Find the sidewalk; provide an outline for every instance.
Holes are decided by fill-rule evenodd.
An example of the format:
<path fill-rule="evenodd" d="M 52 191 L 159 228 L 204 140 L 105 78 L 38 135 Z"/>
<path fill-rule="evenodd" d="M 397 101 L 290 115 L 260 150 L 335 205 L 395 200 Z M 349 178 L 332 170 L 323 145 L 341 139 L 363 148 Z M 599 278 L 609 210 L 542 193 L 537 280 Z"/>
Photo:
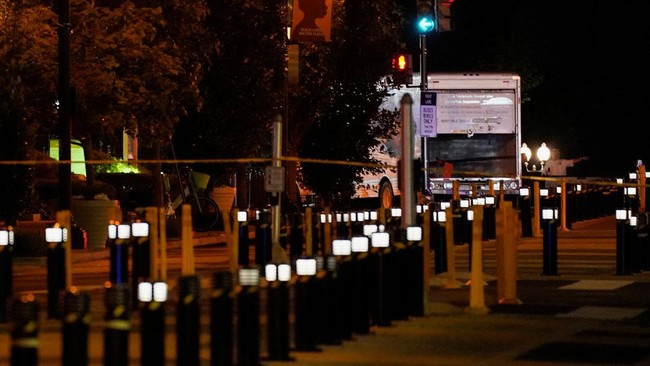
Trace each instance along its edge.
<path fill-rule="evenodd" d="M 321 353 L 293 352 L 296 362 L 268 362 L 269 365 L 323 366 L 328 365 L 517 365 L 650 365 L 650 272 L 624 276 L 615 276 L 613 268 L 585 268 L 581 274 L 549 276 L 527 272 L 526 279 L 518 279 L 517 294 L 522 303 L 518 305 L 498 305 L 496 297 L 496 284 L 493 276 L 487 273 L 492 268 L 485 268 L 485 303 L 489 310 L 488 314 L 477 314 L 469 309 L 469 287 L 463 286 L 457 289 L 445 289 L 446 273 L 434 280 L 429 295 L 429 306 L 426 316 L 395 322 L 393 326 L 373 329 L 373 334 L 356 337 L 340 346 L 323 346 Z M 576 248 L 584 250 L 607 250 L 610 256 L 615 255 L 615 220 L 611 218 L 600 218 L 574 224 L 572 230 L 558 232 L 560 253 Z M 518 239 L 518 249 L 541 250 L 541 237 Z M 457 278 L 461 283 L 469 279 L 469 272 L 457 272 Z M 468 250 L 459 246 L 458 252 Z M 467 264 L 460 261 L 459 268 Z"/>

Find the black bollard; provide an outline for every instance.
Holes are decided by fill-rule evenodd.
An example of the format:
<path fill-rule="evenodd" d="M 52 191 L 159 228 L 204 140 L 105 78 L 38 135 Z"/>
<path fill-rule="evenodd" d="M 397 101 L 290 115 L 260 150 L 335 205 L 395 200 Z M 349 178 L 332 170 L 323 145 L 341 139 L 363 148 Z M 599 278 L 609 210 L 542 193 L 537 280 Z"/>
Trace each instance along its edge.
<path fill-rule="evenodd" d="M 7 319 L 7 313 L 8 303 L 11 298 L 13 291 L 13 260 L 12 255 L 14 240 L 14 233 L 10 226 L 8 230 L 0 230 L 0 323 L 6 323 Z"/>
<path fill-rule="evenodd" d="M 211 366 L 226 366 L 233 365 L 233 307 L 231 294 L 233 290 L 234 282 L 233 274 L 228 271 L 221 271 L 214 274 L 213 290 L 211 296 L 211 338 L 210 342 L 211 346 Z"/>
<path fill-rule="evenodd" d="M 10 366 L 36 366 L 38 363 L 38 333 L 39 329 L 38 322 L 38 306 L 34 299 L 33 295 L 29 294 L 13 301 L 12 308 L 11 349 Z"/>
<path fill-rule="evenodd" d="M 246 210 L 237 211 L 238 231 L 238 264 L 242 266 L 247 266 L 249 263 L 249 251 L 250 253 L 249 244 L 249 235 L 248 214 Z"/>
<path fill-rule="evenodd" d="M 130 230 L 130 226 L 125 224 L 120 224 L 118 225 L 109 225 L 110 264 L 109 275 L 109 281 L 114 284 L 124 284 L 128 283 L 128 279 L 129 273 L 128 269 L 129 247 L 129 240 L 131 236 Z"/>
<path fill-rule="evenodd" d="M 144 222 L 136 222 L 131 225 L 132 236 L 131 240 L 132 262 L 131 280 L 132 298 L 135 299 L 139 299 L 138 291 L 139 289 L 139 283 L 146 280 L 150 277 L 150 253 L 149 230 L 149 224 Z M 133 309 L 137 310 L 139 306 L 137 301 L 133 301 Z"/>
<path fill-rule="evenodd" d="M 320 227 L 317 214 L 312 212 L 312 214 L 310 218 L 305 217 L 306 220 L 311 220 L 312 226 L 312 238 L 311 236 L 312 244 L 311 252 L 315 255 L 319 253 L 320 249 L 319 243 L 320 237 Z"/>
<path fill-rule="evenodd" d="M 255 265 L 262 267 L 272 259 L 272 239 L 271 222 L 272 216 L 270 210 L 264 210 L 260 212 L 256 222 L 255 249 Z"/>
<path fill-rule="evenodd" d="M 326 246 L 331 245 L 331 236 L 330 239 L 330 243 L 326 243 L 328 235 L 327 234 L 331 235 L 333 230 L 332 219 L 333 214 L 329 213 L 321 213 L 319 216 L 319 226 L 318 224 L 319 238 L 317 248 L 318 249 L 312 252 L 315 254 L 324 254 Z"/>
<path fill-rule="evenodd" d="M 530 187 L 521 187 L 520 190 L 519 200 L 520 218 L 521 223 L 522 237 L 532 237 L 533 235 L 532 229 L 531 202 Z"/>
<path fill-rule="evenodd" d="M 200 346 L 199 342 L 200 322 L 200 282 L 198 277 L 194 275 L 187 275 L 179 278 L 178 282 L 179 296 L 177 307 L 176 333 L 177 339 L 177 366 L 200 365 L 200 360 L 199 352 Z"/>
<path fill-rule="evenodd" d="M 404 243 L 404 231 L 400 228 L 396 234 L 397 241 L 391 244 L 391 250 L 386 257 L 386 272 L 389 276 L 388 280 L 389 286 L 389 315 L 392 320 L 408 320 L 407 302 L 408 290 L 407 286 L 408 276 L 408 265 L 406 245 Z"/>
<path fill-rule="evenodd" d="M 372 299 L 371 319 L 373 325 L 382 326 L 391 326 L 391 319 L 389 315 L 389 287 L 387 277 L 389 276 L 386 257 L 390 254 L 390 235 L 385 232 L 376 232 L 371 235 L 372 255 L 372 269 L 375 278 Z"/>
<path fill-rule="evenodd" d="M 256 366 L 260 365 L 260 315 L 259 276 L 259 269 L 255 267 L 239 269 L 239 282 L 241 286 L 239 293 L 237 297 L 238 313 L 237 365 L 242 366 Z"/>
<path fill-rule="evenodd" d="M 558 275 L 557 264 L 557 208 L 546 208 L 542 210 L 542 219 L 543 241 L 543 275 Z"/>
<path fill-rule="evenodd" d="M 129 333 L 131 329 L 130 314 L 131 305 L 129 300 L 130 294 L 129 286 L 122 284 L 111 284 L 109 283 L 106 288 L 106 294 L 105 303 L 106 311 L 104 319 L 105 320 L 104 337 L 104 366 L 119 366 L 128 365 L 129 361 Z"/>
<path fill-rule="evenodd" d="M 80 292 L 73 288 L 65 293 L 64 304 L 64 312 L 62 328 L 63 343 L 62 360 L 62 365 L 67 366 L 83 366 L 88 364 L 88 338 L 90 318 L 90 298 L 88 294 Z"/>
<path fill-rule="evenodd" d="M 447 272 L 447 260 L 446 237 L 446 232 L 444 228 L 446 218 L 444 217 L 445 213 L 444 211 L 432 212 L 433 218 L 431 225 L 430 246 L 434 252 L 434 273 L 439 274 Z"/>
<path fill-rule="evenodd" d="M 295 327 L 295 349 L 298 351 L 303 351 L 307 352 L 320 351 L 316 344 L 314 310 L 315 304 L 311 301 L 313 297 L 312 293 L 313 289 L 313 285 L 312 281 L 316 273 L 316 260 L 312 258 L 300 258 L 296 260 L 296 272 L 299 277 L 294 287 L 295 291 L 295 307 L 294 311 L 295 321 L 294 323 Z"/>
<path fill-rule="evenodd" d="M 336 233 L 337 238 L 350 238 L 350 213 L 336 213 L 335 215 L 336 223 L 335 227 Z M 326 242 L 325 245 L 329 245 Z"/>
<path fill-rule="evenodd" d="M 352 274 L 351 283 L 354 299 L 351 303 L 352 307 L 349 310 L 353 317 L 352 322 L 352 331 L 359 334 L 368 334 L 370 331 L 370 307 L 369 290 L 370 282 L 368 258 L 369 240 L 367 236 L 356 236 L 352 238 L 351 246 L 352 252 L 352 259 L 351 264 L 353 273 Z"/>
<path fill-rule="evenodd" d="M 301 213 L 295 213 L 290 215 L 289 234 L 290 258 L 294 260 L 300 257 L 303 253 L 303 244 L 304 240 L 303 229 L 303 221 Z"/>
<path fill-rule="evenodd" d="M 627 246 L 631 238 L 631 232 L 629 222 L 629 214 L 627 209 L 616 209 L 616 218 L 617 222 L 616 231 L 616 275 L 629 275 L 631 272 L 629 267 L 628 250 Z"/>
<path fill-rule="evenodd" d="M 338 277 L 339 299 L 339 316 L 341 320 L 339 330 L 339 334 L 342 339 L 348 340 L 352 339 L 352 335 L 354 328 L 354 310 L 358 307 L 357 303 L 359 299 L 355 290 L 354 277 L 354 257 L 351 256 L 351 241 L 346 239 L 337 239 L 332 242 L 332 252 L 337 258 Z"/>
<path fill-rule="evenodd" d="M 424 249 L 422 241 L 422 227 L 413 226 L 406 229 L 406 233 L 408 260 L 408 271 L 409 277 L 407 281 L 410 289 L 409 294 L 409 300 L 407 301 L 408 309 L 408 315 L 413 316 L 424 316 L 424 265 L 423 261 Z"/>
<path fill-rule="evenodd" d="M 167 298 L 167 284 L 164 282 L 140 282 L 138 288 L 138 298 L 140 306 L 141 332 L 141 366 L 165 366 L 165 342 L 166 326 L 165 322 L 166 312 L 165 305 Z"/>
<path fill-rule="evenodd" d="M 268 328 L 267 341 L 267 360 L 272 361 L 289 361 L 294 359 L 289 356 L 290 345 L 289 344 L 289 291 L 288 282 L 291 278 L 291 268 L 289 264 L 268 264 L 265 268 L 265 272 L 268 285 L 267 290 L 267 324 Z"/>
<path fill-rule="evenodd" d="M 359 237 L 363 235 L 364 217 L 364 212 L 352 212 L 351 215 L 351 235 L 354 237 Z"/>
<path fill-rule="evenodd" d="M 316 336 L 317 343 L 332 345 L 338 345 L 342 343 L 340 336 L 343 328 L 342 322 L 341 313 L 347 309 L 341 309 L 340 292 L 340 288 L 338 280 L 338 275 L 337 260 L 335 256 L 329 256 L 325 257 L 316 257 L 318 270 L 315 288 L 317 296 L 315 307 L 316 314 L 316 326 L 318 330 Z"/>
<path fill-rule="evenodd" d="M 65 288 L 66 267 L 65 266 L 65 251 L 63 245 L 63 229 L 59 227 L 46 228 L 46 240 L 48 244 L 47 253 L 47 273 L 48 301 L 47 305 L 48 311 L 48 318 L 53 319 L 61 317 L 62 313 L 60 303 L 61 296 L 64 294 Z"/>
<path fill-rule="evenodd" d="M 496 204 L 494 196 L 485 196 L 484 221 L 484 240 L 491 240 L 496 239 Z"/>

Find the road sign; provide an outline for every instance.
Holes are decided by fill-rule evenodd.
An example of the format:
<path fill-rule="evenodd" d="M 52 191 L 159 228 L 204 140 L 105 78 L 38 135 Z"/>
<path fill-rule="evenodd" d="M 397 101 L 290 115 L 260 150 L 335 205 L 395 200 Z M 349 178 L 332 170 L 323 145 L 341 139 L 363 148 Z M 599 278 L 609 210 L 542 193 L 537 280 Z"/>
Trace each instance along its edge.
<path fill-rule="evenodd" d="M 265 192 L 283 192 L 285 184 L 285 171 L 284 167 L 267 166 L 265 169 Z"/>
<path fill-rule="evenodd" d="M 437 122 L 436 115 L 437 111 L 436 100 L 436 92 L 422 91 L 421 94 L 420 117 L 420 125 L 418 126 L 418 130 L 421 136 L 428 137 L 437 137 Z"/>

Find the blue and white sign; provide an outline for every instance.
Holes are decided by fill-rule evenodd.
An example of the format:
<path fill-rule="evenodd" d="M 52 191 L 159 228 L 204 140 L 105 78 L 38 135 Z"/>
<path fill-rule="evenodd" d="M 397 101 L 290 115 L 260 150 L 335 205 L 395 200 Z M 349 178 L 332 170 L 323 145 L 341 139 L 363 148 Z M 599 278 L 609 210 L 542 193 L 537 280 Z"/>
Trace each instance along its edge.
<path fill-rule="evenodd" d="M 418 128 L 419 134 L 424 137 L 437 137 L 437 116 L 436 118 L 437 109 L 436 92 L 421 91 L 420 118 Z"/>

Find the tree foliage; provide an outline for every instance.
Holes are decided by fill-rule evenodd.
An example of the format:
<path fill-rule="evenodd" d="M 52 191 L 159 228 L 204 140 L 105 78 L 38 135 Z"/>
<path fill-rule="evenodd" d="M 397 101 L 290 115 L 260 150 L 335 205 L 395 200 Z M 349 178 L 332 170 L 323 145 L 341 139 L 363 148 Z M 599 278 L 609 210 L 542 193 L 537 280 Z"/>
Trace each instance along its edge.
<path fill-rule="evenodd" d="M 70 60 L 71 84 L 76 92 L 76 105 L 72 131 L 73 137 L 81 139 L 87 150 L 87 157 L 92 158 L 91 151 L 99 146 L 120 146 L 123 130 L 139 137 L 143 148 L 168 141 L 173 132 L 174 126 L 187 111 L 197 109 L 200 104 L 198 85 L 208 53 L 200 47 L 206 37 L 204 20 L 208 10 L 205 0 L 102 1 L 70 0 L 71 32 Z M 24 95 L 20 114 L 31 128 L 27 133 L 29 146 L 40 150 L 58 130 L 56 103 L 58 56 L 57 16 L 54 10 L 35 0 L 20 2 L 0 1 L 3 11 L 0 33 L 0 55 L 5 73 L 10 82 L 3 85 L 17 85 Z"/>
<path fill-rule="evenodd" d="M 290 104 L 292 131 L 304 131 L 304 135 L 294 137 L 300 155 L 305 157 L 346 161 L 377 163 L 370 155 L 370 149 L 395 132 L 397 120 L 395 113 L 380 113 L 379 108 L 390 86 L 381 82 L 389 71 L 389 62 L 392 53 L 400 49 L 401 10 L 393 2 L 384 0 L 371 2 L 347 1 L 334 2 L 332 43 L 301 45 L 300 71 L 301 85 L 291 91 Z M 341 199 L 344 203 L 354 192 L 355 182 L 360 181 L 361 172 L 373 169 L 347 165 L 302 164 L 302 174 L 306 185 L 319 194 L 328 202 Z"/>
<path fill-rule="evenodd" d="M 203 48 L 213 49 L 205 76 L 201 81 L 201 93 L 203 101 L 203 108 L 182 121 L 175 134 L 175 144 L 180 147 L 177 151 L 180 157 L 205 158 L 226 158 L 269 157 L 271 153 L 272 126 L 277 114 L 282 112 L 284 96 L 283 88 L 285 77 L 285 38 L 283 13 L 286 5 L 281 1 L 260 0 L 256 1 L 220 0 L 214 4 L 208 22 L 211 39 Z M 212 166 L 202 165 L 201 169 L 213 175 L 223 183 L 234 172 L 240 169 L 242 165 L 226 165 Z"/>

